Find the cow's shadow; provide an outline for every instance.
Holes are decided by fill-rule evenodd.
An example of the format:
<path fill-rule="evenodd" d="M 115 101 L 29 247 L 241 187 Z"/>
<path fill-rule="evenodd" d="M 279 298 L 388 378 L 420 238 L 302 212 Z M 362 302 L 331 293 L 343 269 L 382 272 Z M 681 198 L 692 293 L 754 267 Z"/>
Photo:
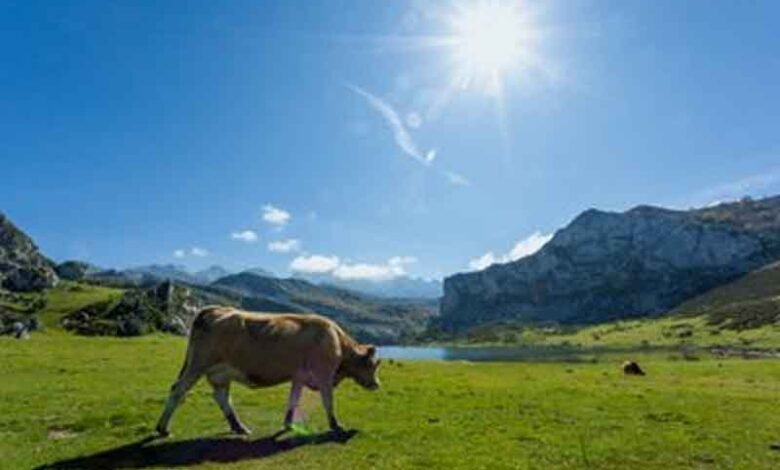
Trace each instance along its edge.
<path fill-rule="evenodd" d="M 252 459 L 260 459 L 308 445 L 317 445 L 329 443 L 346 443 L 358 433 L 355 429 L 341 432 L 331 432 L 309 436 L 298 436 L 282 438 L 282 432 L 257 439 L 248 439 L 236 437 L 220 437 L 202 438 L 178 441 L 160 441 L 155 437 L 148 437 L 135 442 L 89 455 L 55 462 L 38 467 L 39 470 L 48 469 L 129 469 L 149 467 L 170 467 L 185 466 L 209 462 L 220 463 L 228 463 Z"/>

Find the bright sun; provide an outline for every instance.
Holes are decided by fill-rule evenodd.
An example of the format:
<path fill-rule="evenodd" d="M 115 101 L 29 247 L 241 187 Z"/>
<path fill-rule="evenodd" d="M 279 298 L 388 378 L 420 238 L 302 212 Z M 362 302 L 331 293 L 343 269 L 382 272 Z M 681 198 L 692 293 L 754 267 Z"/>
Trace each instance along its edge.
<path fill-rule="evenodd" d="M 458 85 L 464 88 L 476 87 L 491 94 L 501 93 L 503 77 L 522 60 L 528 31 L 524 29 L 524 22 L 517 5 L 499 3 L 495 1 L 485 1 L 460 7 L 452 19 L 454 55 Z"/>

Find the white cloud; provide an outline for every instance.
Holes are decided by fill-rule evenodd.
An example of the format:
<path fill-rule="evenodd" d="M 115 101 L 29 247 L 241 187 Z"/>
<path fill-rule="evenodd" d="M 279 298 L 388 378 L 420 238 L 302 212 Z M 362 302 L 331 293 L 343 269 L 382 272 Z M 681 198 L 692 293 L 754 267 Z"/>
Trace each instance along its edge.
<path fill-rule="evenodd" d="M 477 258 L 473 259 L 469 261 L 469 268 L 473 270 L 482 270 L 493 264 L 498 262 L 494 253 L 492 252 L 488 252 Z"/>
<path fill-rule="evenodd" d="M 445 171 L 444 174 L 449 182 L 455 185 L 464 186 L 470 186 L 471 184 L 469 180 L 463 176 L 457 173 L 449 171 Z"/>
<path fill-rule="evenodd" d="M 292 271 L 305 273 L 318 274 L 322 274 L 331 272 L 339 266 L 340 262 L 339 258 L 334 256 L 312 255 L 307 256 L 298 256 L 291 262 L 290 267 Z"/>
<path fill-rule="evenodd" d="M 413 129 L 417 129 L 421 127 L 422 123 L 422 119 L 419 114 L 415 112 L 407 113 L 406 120 L 406 125 Z"/>
<path fill-rule="evenodd" d="M 425 165 L 430 165 L 436 157 L 436 150 L 431 150 L 424 152 L 420 149 L 408 131 L 402 119 L 397 112 L 391 105 L 380 98 L 354 85 L 347 84 L 348 88 L 365 99 L 371 107 L 381 115 L 393 132 L 395 142 L 401 149 L 404 153 Z"/>
<path fill-rule="evenodd" d="M 198 247 L 193 247 L 188 250 L 180 249 L 176 249 L 173 253 L 173 257 L 179 259 L 183 259 L 189 255 L 197 257 L 205 257 L 209 255 L 209 253 L 206 249 Z"/>
<path fill-rule="evenodd" d="M 205 249 L 198 247 L 192 247 L 190 251 L 191 255 L 198 257 L 205 257 L 209 255 L 209 252 Z"/>
<path fill-rule="evenodd" d="M 344 280 L 360 280 L 381 281 L 390 280 L 402 276 L 406 274 L 405 266 L 417 262 L 416 258 L 407 256 L 397 256 L 389 259 L 386 263 L 382 264 L 356 263 L 352 264 L 348 263 L 343 263 L 334 270 L 332 274 L 337 278 Z"/>
<path fill-rule="evenodd" d="M 408 256 L 398 256 L 390 258 L 384 263 L 378 264 L 342 262 L 338 257 L 332 256 L 312 255 L 310 256 L 299 256 L 292 261 L 290 269 L 294 271 L 315 274 L 329 274 L 341 280 L 359 280 L 382 281 L 396 278 L 406 274 L 406 266 L 416 262 L 416 258 Z"/>
<path fill-rule="evenodd" d="M 247 243 L 253 243 L 257 241 L 258 237 L 256 233 L 252 230 L 245 230 L 231 233 L 231 239 L 241 241 Z"/>
<path fill-rule="evenodd" d="M 299 239 L 286 239 L 282 240 L 272 241 L 268 243 L 267 247 L 269 251 L 279 253 L 286 253 L 295 252 L 299 251 L 301 245 Z"/>
<path fill-rule="evenodd" d="M 533 254 L 543 247 L 554 236 L 551 234 L 543 234 L 537 231 L 533 233 L 528 237 L 517 242 L 509 252 L 503 255 L 497 255 L 491 251 L 486 253 L 479 257 L 471 260 L 469 263 L 469 267 L 474 270 L 482 270 L 493 264 L 511 262 Z"/>
<path fill-rule="evenodd" d="M 262 219 L 266 222 L 275 227 L 280 228 L 284 226 L 288 223 L 291 218 L 290 213 L 280 208 L 274 206 L 270 204 L 268 204 L 263 207 Z"/>

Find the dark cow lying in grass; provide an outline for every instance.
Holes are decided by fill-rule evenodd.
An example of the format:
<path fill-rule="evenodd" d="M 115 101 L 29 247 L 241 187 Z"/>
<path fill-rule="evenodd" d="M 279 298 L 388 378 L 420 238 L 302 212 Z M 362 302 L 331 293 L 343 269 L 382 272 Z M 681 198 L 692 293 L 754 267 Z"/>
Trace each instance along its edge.
<path fill-rule="evenodd" d="M 637 362 L 633 361 L 625 361 L 622 367 L 624 375 L 635 375 L 644 376 L 645 374 L 644 370 L 640 366 Z"/>
<path fill-rule="evenodd" d="M 376 374 L 380 361 L 373 346 L 359 344 L 347 334 L 332 320 L 316 315 L 250 313 L 231 308 L 207 307 L 197 314 L 192 327 L 185 362 L 174 385 L 156 429 L 160 435 L 166 436 L 172 414 L 190 388 L 204 375 L 213 388 L 213 395 L 234 433 L 245 434 L 250 432 L 239 420 L 230 402 L 229 391 L 231 382 L 236 381 L 253 388 L 273 386 L 287 382 L 292 382 L 284 425 L 286 429 L 292 425 L 295 410 L 304 386 L 319 391 L 332 431 L 342 431 L 333 411 L 333 389 L 345 378 L 350 377 L 367 390 L 375 390 L 380 386 Z"/>

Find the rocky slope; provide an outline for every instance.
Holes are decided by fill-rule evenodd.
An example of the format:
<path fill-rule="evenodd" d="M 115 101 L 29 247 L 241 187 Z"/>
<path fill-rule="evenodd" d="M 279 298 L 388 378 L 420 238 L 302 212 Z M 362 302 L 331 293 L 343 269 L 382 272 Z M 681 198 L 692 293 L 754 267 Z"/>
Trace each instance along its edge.
<path fill-rule="evenodd" d="M 660 314 L 701 293 L 734 280 L 745 274 L 780 258 L 780 196 L 756 201 L 749 199 L 702 209 L 682 211 L 643 206 L 621 213 L 588 210 L 557 232 L 550 242 L 535 254 L 510 263 L 491 266 L 482 271 L 455 275 L 445 279 L 440 321 L 445 328 L 460 329 L 478 324 L 502 321 L 581 323 L 592 323 L 620 318 Z"/>
<path fill-rule="evenodd" d="M 0 212 L 0 287 L 12 291 L 35 291 L 44 289 L 55 285 L 58 280 L 52 262 L 42 255 L 31 239 L 14 225 L 4 214 Z"/>

